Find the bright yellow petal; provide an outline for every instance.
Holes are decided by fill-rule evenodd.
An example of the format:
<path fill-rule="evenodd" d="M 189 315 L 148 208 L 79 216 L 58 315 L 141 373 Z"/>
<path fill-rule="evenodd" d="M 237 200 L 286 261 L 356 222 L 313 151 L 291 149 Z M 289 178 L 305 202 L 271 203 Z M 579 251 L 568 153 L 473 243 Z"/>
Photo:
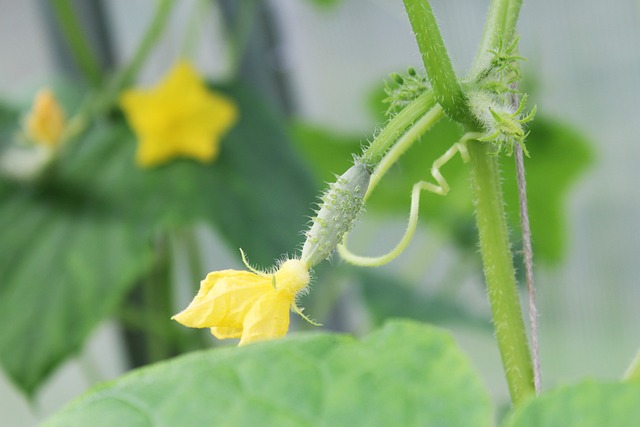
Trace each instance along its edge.
<path fill-rule="evenodd" d="M 199 292 L 187 308 L 172 318 L 185 326 L 201 328 L 208 327 L 242 328 L 243 320 L 255 302 L 266 293 L 274 293 L 270 279 L 245 271 L 227 270 L 211 273 L 202 281 Z"/>
<path fill-rule="evenodd" d="M 236 105 L 225 96 L 211 91 L 190 64 L 183 61 L 176 64 L 163 80 L 153 88 L 146 90 L 131 90 L 124 92 L 120 98 L 120 103 L 127 118 L 139 141 L 137 156 L 137 162 L 141 167 L 155 166 L 177 157 L 188 157 L 204 162 L 210 162 L 216 158 L 219 151 L 220 139 L 237 120 L 238 113 Z"/>
<path fill-rule="evenodd" d="M 227 131 L 238 119 L 239 113 L 236 104 L 232 102 L 229 98 L 220 94 L 213 92 L 207 92 L 207 96 L 203 103 L 205 103 L 203 110 L 214 120 L 209 120 L 205 122 L 210 130 L 216 138 L 227 132 Z"/>
<path fill-rule="evenodd" d="M 38 92 L 35 98 L 33 106 L 31 111 L 25 119 L 25 130 L 28 138 L 34 142 L 48 146 L 52 148 L 59 144 L 64 129 L 66 120 L 64 112 L 51 90 L 47 89 L 43 89 Z"/>
<path fill-rule="evenodd" d="M 209 329 L 216 338 L 221 339 L 236 338 L 240 338 L 242 334 L 242 330 L 243 329 L 239 328 L 217 327 L 213 327 Z"/>
<path fill-rule="evenodd" d="M 293 300 L 288 292 L 275 292 L 267 293 L 259 299 L 255 303 L 244 319 L 242 336 L 239 345 L 241 346 L 257 341 L 281 337 L 287 333 L 289 327 L 290 317 L 289 312 L 291 304 Z"/>
<path fill-rule="evenodd" d="M 165 144 L 163 139 L 157 138 L 144 137 L 140 139 L 136 153 L 136 164 L 141 167 L 152 167 L 166 162 L 176 156 L 176 151 L 174 145 Z"/>

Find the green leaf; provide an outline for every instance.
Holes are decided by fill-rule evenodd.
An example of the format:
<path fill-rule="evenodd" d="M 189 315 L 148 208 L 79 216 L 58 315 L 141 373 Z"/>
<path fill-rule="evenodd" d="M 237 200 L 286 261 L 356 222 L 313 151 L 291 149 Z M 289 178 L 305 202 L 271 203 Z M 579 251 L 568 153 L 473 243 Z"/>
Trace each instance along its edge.
<path fill-rule="evenodd" d="M 441 426 L 480 427 L 492 425 L 492 413 L 488 395 L 478 376 L 447 333 L 433 327 L 408 321 L 394 321 L 358 342 L 346 336 L 324 334 L 302 335 L 282 340 L 236 348 L 228 348 L 191 354 L 135 372 L 115 381 L 96 388 L 74 402 L 44 423 L 43 427 L 106 426 L 202 426 L 206 425 L 255 426 Z"/>
<path fill-rule="evenodd" d="M 67 192 L 44 189 L 31 192 L 10 189 L 0 183 L 0 233 L 2 240 L 0 251 L 0 360 L 9 377 L 27 394 L 32 394 L 45 377 L 63 360 L 79 350 L 85 338 L 100 321 L 112 312 L 131 285 L 149 266 L 151 259 L 151 249 L 145 236 L 129 224 L 122 221 L 97 200 L 89 198 L 79 198 L 70 188 Z"/>
<path fill-rule="evenodd" d="M 635 426 L 640 425 L 640 383 L 606 383 L 589 380 L 576 385 L 561 388 L 550 392 L 521 406 L 507 421 L 503 426 L 508 427 L 602 427 Z"/>
<path fill-rule="evenodd" d="M 303 157 L 309 160 L 310 167 L 320 183 L 335 182 L 335 176 L 344 173 L 353 163 L 353 155 L 360 153 L 360 138 L 356 136 L 344 135 L 331 131 L 323 127 L 306 123 L 301 121 L 295 121 L 290 124 L 290 130 L 293 140 Z"/>
<path fill-rule="evenodd" d="M 236 86 L 227 89 L 240 106 L 241 122 L 224 138 L 221 156 L 210 166 L 183 159 L 156 169 L 142 170 L 134 165 L 135 138 L 122 122 L 95 127 L 68 149 L 54 169 L 36 183 L 18 184 L 0 178 L 0 349 L 0 361 L 10 378 L 28 394 L 32 394 L 59 363 L 80 349 L 85 339 L 100 321 L 112 313 L 139 279 L 146 274 L 153 259 L 152 243 L 157 234 L 201 222 L 215 226 L 233 249 L 245 248 L 252 262 L 268 266 L 284 253 L 293 252 L 299 243 L 299 233 L 316 193 L 310 174 L 290 147 L 282 122 L 251 92 Z"/>
<path fill-rule="evenodd" d="M 5 147 L 9 145 L 13 138 L 13 134 L 17 129 L 19 125 L 19 113 L 17 109 L 1 100 L 0 101 L 0 153 Z"/>

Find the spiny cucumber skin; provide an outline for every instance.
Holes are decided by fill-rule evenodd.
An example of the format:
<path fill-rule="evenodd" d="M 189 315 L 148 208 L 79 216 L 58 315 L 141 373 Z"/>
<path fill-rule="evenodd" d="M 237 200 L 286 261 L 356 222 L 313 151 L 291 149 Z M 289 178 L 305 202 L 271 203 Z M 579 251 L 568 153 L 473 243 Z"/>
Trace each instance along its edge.
<path fill-rule="evenodd" d="M 317 214 L 313 219 L 313 223 L 306 234 L 307 238 L 303 246 L 301 258 L 310 267 L 317 265 L 329 256 L 342 240 L 344 235 L 350 230 L 363 206 L 363 200 L 369 185 L 371 175 L 364 163 L 358 161 L 335 181 L 322 196 L 322 204 Z"/>

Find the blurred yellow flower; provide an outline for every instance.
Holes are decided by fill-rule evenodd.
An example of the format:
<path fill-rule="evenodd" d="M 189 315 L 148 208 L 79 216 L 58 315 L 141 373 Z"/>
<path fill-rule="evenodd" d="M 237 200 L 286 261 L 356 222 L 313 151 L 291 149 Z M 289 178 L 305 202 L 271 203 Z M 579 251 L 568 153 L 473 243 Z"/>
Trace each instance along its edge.
<path fill-rule="evenodd" d="M 262 340 L 285 336 L 289 326 L 289 309 L 303 315 L 295 302 L 296 295 L 307 287 L 310 280 L 309 270 L 306 263 L 297 259 L 292 259 L 284 262 L 274 274 L 267 274 L 252 269 L 252 272 L 232 270 L 227 270 L 209 273 L 201 283 L 199 292 L 187 308 L 171 318 L 186 326 L 200 328 L 208 327 L 213 335 L 219 339 L 232 338 L 241 338 L 239 346 Z"/>
<path fill-rule="evenodd" d="M 41 90 L 37 93 L 31 110 L 24 120 L 24 127 L 27 138 L 31 141 L 52 148 L 56 148 L 60 141 L 65 125 L 65 113 L 55 97 L 54 93 L 50 89 L 46 88 Z"/>
<path fill-rule="evenodd" d="M 220 139 L 237 120 L 238 113 L 236 105 L 228 98 L 209 89 L 194 69 L 189 63 L 182 61 L 176 64 L 165 78 L 156 86 L 148 90 L 136 89 L 125 91 L 120 98 L 120 104 L 139 141 L 136 157 L 137 164 L 142 167 L 150 167 L 165 163 L 177 157 L 188 157 L 204 162 L 211 162 L 218 156 Z"/>

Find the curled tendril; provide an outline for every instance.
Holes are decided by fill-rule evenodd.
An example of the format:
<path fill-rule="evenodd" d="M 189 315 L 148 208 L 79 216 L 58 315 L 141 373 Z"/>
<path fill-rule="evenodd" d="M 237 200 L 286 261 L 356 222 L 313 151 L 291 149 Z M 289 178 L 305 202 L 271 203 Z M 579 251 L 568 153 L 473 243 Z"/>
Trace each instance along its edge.
<path fill-rule="evenodd" d="M 390 251 L 384 255 L 373 257 L 356 255 L 347 248 L 347 239 L 348 235 L 345 235 L 343 243 L 337 247 L 339 255 L 348 262 L 361 266 L 373 267 L 383 265 L 391 261 L 404 251 L 413 238 L 418 223 L 420 199 L 421 192 L 425 190 L 439 195 L 444 196 L 449 192 L 450 188 L 446 180 L 440 172 L 440 168 L 444 166 L 456 153 L 460 153 L 461 158 L 465 163 L 469 161 L 469 157 L 466 144 L 470 140 L 482 138 L 482 133 L 471 132 L 464 135 L 461 140 L 449 148 L 442 156 L 435 160 L 431 169 L 431 174 L 437 184 L 424 181 L 419 181 L 413 185 L 411 195 L 411 204 L 409 217 L 406 230 L 404 234 L 396 246 Z M 374 189 L 370 186 L 369 193 Z"/>

